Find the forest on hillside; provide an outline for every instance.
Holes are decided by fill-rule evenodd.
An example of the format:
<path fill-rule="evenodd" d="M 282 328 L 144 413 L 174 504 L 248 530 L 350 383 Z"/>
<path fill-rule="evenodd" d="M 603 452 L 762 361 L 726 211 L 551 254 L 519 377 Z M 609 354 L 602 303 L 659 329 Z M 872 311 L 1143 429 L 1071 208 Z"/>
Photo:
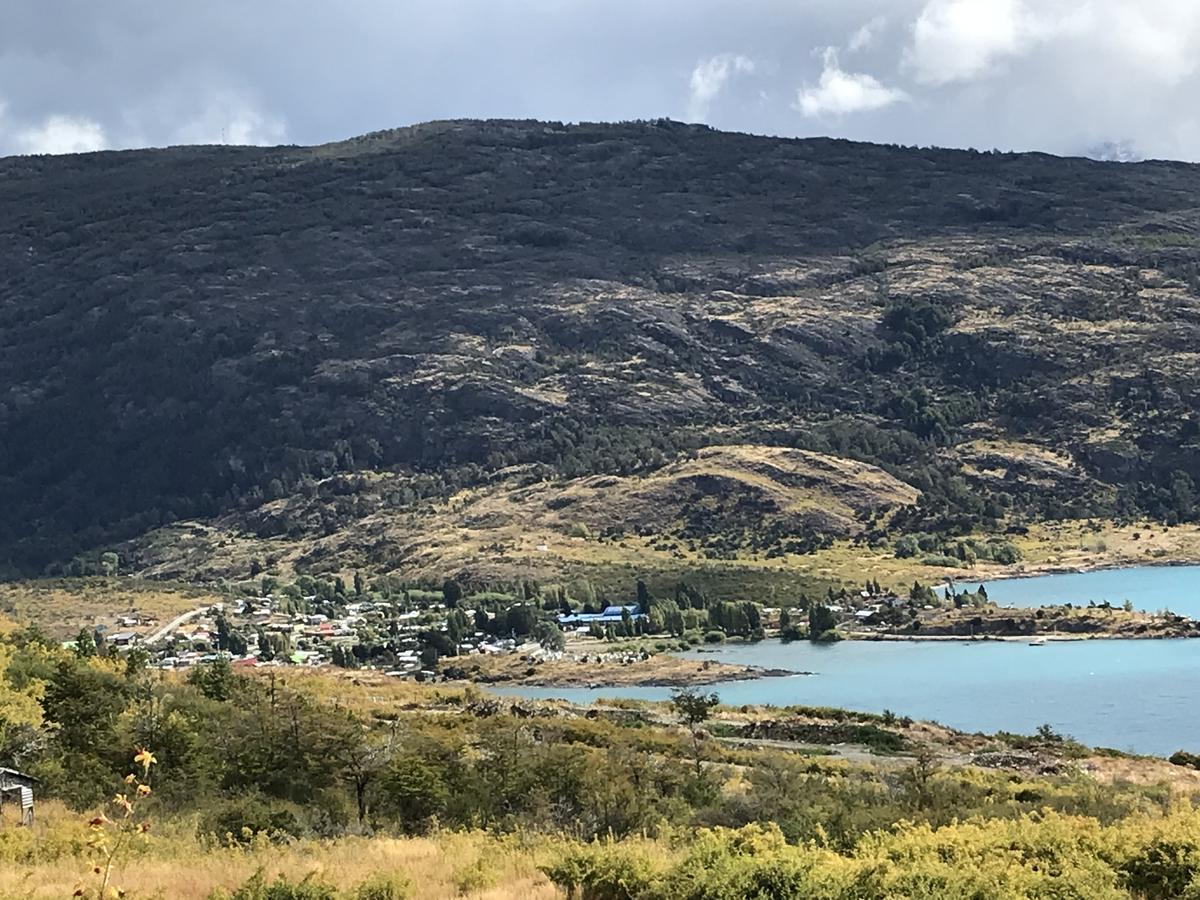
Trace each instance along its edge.
<path fill-rule="evenodd" d="M 958 534 L 1015 520 L 1093 516 L 1186 521 L 1200 516 L 1200 382 L 1190 356 L 1200 334 L 1200 271 L 1197 254 L 1200 169 L 1178 163 L 1108 164 L 1034 154 L 986 153 L 754 137 L 665 122 L 570 126 L 531 122 L 435 123 L 316 148 L 191 148 L 0 160 L 0 509 L 0 568 L 10 574 L 41 574 L 171 523 L 236 513 L 249 523 L 263 503 L 315 496 L 330 478 L 346 479 L 354 516 L 368 513 L 352 479 L 385 471 L 396 488 L 368 502 L 399 513 L 468 485 L 652 471 L 699 447 L 736 443 L 803 448 L 875 464 L 921 491 L 921 501 L 894 524 L 900 531 Z M 979 440 L 1029 442 L 1067 460 L 1052 472 L 979 456 Z"/>

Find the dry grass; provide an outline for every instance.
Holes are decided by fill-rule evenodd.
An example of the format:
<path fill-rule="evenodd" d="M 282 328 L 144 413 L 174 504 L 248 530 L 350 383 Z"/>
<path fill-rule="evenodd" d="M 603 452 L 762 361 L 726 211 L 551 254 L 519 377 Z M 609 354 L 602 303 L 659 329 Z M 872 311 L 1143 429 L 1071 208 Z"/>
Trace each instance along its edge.
<path fill-rule="evenodd" d="M 915 503 L 918 491 L 872 465 L 806 451 L 755 445 L 707 447 L 696 455 L 640 476 L 599 476 L 522 485 L 514 481 L 463 490 L 445 502 L 431 503 L 416 511 L 397 514 L 391 509 L 351 523 L 333 534 L 289 544 L 238 533 L 235 521 L 211 526 L 184 522 L 155 532 L 147 540 L 153 545 L 151 574 L 170 577 L 203 563 L 213 573 L 242 578 L 252 558 L 271 556 L 281 574 L 287 575 L 300 554 L 313 550 L 349 567 L 357 546 L 365 556 L 372 551 L 362 542 L 362 534 L 383 535 L 410 577 L 442 578 L 446 572 L 468 571 L 483 581 L 530 577 L 549 583 L 569 568 L 633 565 L 657 571 L 682 565 L 703 565 L 707 560 L 677 541 L 670 550 L 655 549 L 658 539 L 631 538 L 618 545 L 581 537 L 614 528 L 630 533 L 645 526 L 669 534 L 698 509 L 711 505 L 715 531 L 727 509 L 754 509 L 763 522 L 819 522 L 823 530 L 850 535 L 860 530 L 859 513 L 884 506 L 895 507 Z"/>
<path fill-rule="evenodd" d="M 726 664 L 708 660 L 683 659 L 665 654 L 655 654 L 646 659 L 627 662 L 589 660 L 585 663 L 567 658 L 533 664 L 515 655 L 463 658 L 462 663 L 469 670 L 508 682 L 532 685 L 583 686 L 602 684 L 606 686 L 687 685 L 707 684 L 738 678 L 754 677 L 753 670 L 745 666 Z M 604 652 L 598 645 L 593 652 Z"/>
<path fill-rule="evenodd" d="M 207 847 L 181 826 L 150 838 L 119 868 L 116 883 L 132 897 L 178 900 L 202 900 L 217 890 L 234 889 L 260 870 L 270 879 L 282 873 L 294 881 L 309 875 L 345 890 L 381 874 L 406 880 L 414 900 L 442 900 L 451 896 L 483 900 L 546 900 L 560 896 L 537 867 L 553 851 L 554 841 L 492 836 L 480 833 L 445 833 L 426 838 L 348 838 L 325 841 L 300 840 L 280 845 L 258 840 L 245 847 Z M 57 802 L 40 803 L 37 823 L 31 830 L 0 826 L 0 898 L 68 898 L 89 872 L 89 861 L 82 848 L 85 830 L 84 817 L 67 811 Z"/>
<path fill-rule="evenodd" d="M 75 636 L 81 628 L 92 628 L 100 623 L 113 628 L 117 616 L 138 613 L 164 622 L 179 614 L 202 605 L 219 602 L 221 597 L 202 589 L 151 582 L 126 577 L 106 578 L 94 577 L 20 582 L 0 584 L 0 611 L 23 623 L 34 622 L 53 637 L 67 639 Z"/>

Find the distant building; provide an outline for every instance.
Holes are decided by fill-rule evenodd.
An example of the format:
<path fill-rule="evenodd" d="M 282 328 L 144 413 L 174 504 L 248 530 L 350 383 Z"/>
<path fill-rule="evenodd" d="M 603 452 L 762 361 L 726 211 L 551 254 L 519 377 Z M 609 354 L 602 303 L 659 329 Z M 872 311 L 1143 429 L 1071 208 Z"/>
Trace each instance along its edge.
<path fill-rule="evenodd" d="M 614 606 L 607 607 L 599 613 L 576 613 L 559 615 L 557 619 L 560 625 L 589 625 L 594 623 L 603 625 L 621 623 L 626 612 L 634 619 L 644 619 L 648 617 L 641 612 L 637 604 L 632 605 Z"/>
<path fill-rule="evenodd" d="M 3 806 L 6 800 L 15 800 L 20 810 L 20 823 L 27 826 L 33 823 L 34 811 L 33 788 L 36 780 L 29 776 L 11 769 L 0 768 L 0 815 L 2 815 Z"/>

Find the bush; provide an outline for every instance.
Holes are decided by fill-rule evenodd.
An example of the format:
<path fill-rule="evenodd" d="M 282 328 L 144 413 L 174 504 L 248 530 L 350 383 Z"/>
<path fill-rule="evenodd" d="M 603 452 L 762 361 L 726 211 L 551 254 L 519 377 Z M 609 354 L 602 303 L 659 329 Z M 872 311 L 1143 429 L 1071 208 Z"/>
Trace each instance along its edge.
<path fill-rule="evenodd" d="M 293 882 L 281 875 L 268 884 L 261 869 L 242 885 L 229 895 L 224 892 L 215 892 L 209 900 L 338 900 L 338 894 L 335 888 L 314 878 L 312 873 L 298 882 Z"/>
<path fill-rule="evenodd" d="M 922 560 L 922 565 L 932 566 L 958 568 L 963 566 L 963 560 L 950 556 L 938 554 L 926 555 Z"/>
<path fill-rule="evenodd" d="M 1195 769 L 1200 769 L 1200 755 L 1189 753 L 1185 751 L 1178 751 L 1169 757 L 1169 762 L 1177 766 L 1188 767 Z"/>
<path fill-rule="evenodd" d="M 1019 549 L 1009 541 L 1002 541 L 991 545 L 991 559 L 996 562 L 1005 565 L 1012 565 L 1021 560 L 1021 554 Z"/>
<path fill-rule="evenodd" d="M 721 643 L 725 641 L 726 635 L 721 631 L 713 630 L 705 633 L 703 637 L 704 642 L 711 644 Z"/>
<path fill-rule="evenodd" d="M 1147 900 L 1167 900 L 1184 896 L 1200 877 L 1200 847 L 1192 840 L 1171 840 L 1160 836 L 1124 862 L 1120 867 L 1123 880 L 1132 893 Z"/>
<path fill-rule="evenodd" d="M 657 879 L 656 867 L 647 854 L 634 849 L 611 844 L 580 846 L 570 851 L 554 864 L 542 867 L 543 873 L 569 896 L 579 896 L 585 900 L 637 900 L 650 894 Z"/>
<path fill-rule="evenodd" d="M 412 886 L 408 879 L 400 875 L 388 875 L 378 874 L 369 878 L 354 888 L 350 894 L 351 900 L 405 900 L 412 896 Z"/>
<path fill-rule="evenodd" d="M 227 836 L 238 842 L 248 842 L 257 834 L 264 834 L 272 837 L 299 836 L 304 830 L 294 810 L 281 803 L 268 801 L 258 795 L 251 794 L 222 801 L 206 813 L 200 824 L 200 831 L 223 839 Z"/>
<path fill-rule="evenodd" d="M 834 643 L 844 640 L 844 635 L 836 629 L 828 629 L 820 634 L 815 641 L 819 643 Z"/>

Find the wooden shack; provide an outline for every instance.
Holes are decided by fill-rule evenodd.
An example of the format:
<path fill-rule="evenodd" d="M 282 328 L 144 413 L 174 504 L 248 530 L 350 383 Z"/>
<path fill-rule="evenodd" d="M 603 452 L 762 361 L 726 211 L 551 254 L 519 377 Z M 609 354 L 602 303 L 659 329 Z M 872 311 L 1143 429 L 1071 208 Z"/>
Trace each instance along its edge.
<path fill-rule="evenodd" d="M 34 814 L 33 788 L 36 781 L 33 777 L 8 768 L 0 768 L 0 818 L 4 817 L 5 803 L 18 807 L 20 811 L 20 825 L 32 825 Z"/>

